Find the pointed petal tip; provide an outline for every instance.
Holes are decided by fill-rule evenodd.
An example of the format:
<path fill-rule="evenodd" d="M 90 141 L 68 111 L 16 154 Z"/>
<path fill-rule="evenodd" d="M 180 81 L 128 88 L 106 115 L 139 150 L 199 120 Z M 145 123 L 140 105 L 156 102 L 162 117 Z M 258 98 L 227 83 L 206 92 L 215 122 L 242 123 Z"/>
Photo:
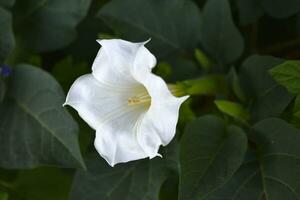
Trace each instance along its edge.
<path fill-rule="evenodd" d="M 150 155 L 149 154 L 149 159 L 154 159 L 152 158 L 158 157 L 162 158 L 163 156 L 161 154 L 157 153 L 156 154 Z"/>
<path fill-rule="evenodd" d="M 143 45 L 144 45 L 148 43 L 152 40 L 151 36 L 150 38 L 143 42 L 142 41 Z"/>
<path fill-rule="evenodd" d="M 101 43 L 102 39 L 97 39 L 96 42 L 101 45 Z"/>
<path fill-rule="evenodd" d="M 113 168 L 115 165 L 115 163 L 109 163 L 108 161 L 108 164 L 111 165 L 109 166 Z"/>
<path fill-rule="evenodd" d="M 182 103 L 187 100 L 190 96 L 191 95 L 187 95 L 179 98 Z"/>

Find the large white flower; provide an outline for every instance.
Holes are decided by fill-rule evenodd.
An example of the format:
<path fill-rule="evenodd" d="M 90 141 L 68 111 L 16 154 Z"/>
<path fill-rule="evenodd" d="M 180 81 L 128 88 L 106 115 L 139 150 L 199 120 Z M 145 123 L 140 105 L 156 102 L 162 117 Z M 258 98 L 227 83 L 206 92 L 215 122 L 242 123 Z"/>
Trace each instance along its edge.
<path fill-rule="evenodd" d="M 175 134 L 178 117 L 179 107 L 187 98 L 187 96 L 178 98 L 172 95 L 166 84 L 162 79 L 151 72 L 152 68 L 156 65 L 156 59 L 145 47 L 146 42 L 142 43 L 133 43 L 123 40 L 114 39 L 110 40 L 100 40 L 98 41 L 102 46 L 92 66 L 92 74 L 83 75 L 76 80 L 70 89 L 66 99 L 66 104 L 71 106 L 78 111 L 79 115 L 96 131 L 95 146 L 100 155 L 113 167 L 116 163 L 126 162 L 143 158 L 148 157 L 152 158 L 158 155 L 158 150 L 160 145 L 166 145 L 171 141 Z"/>

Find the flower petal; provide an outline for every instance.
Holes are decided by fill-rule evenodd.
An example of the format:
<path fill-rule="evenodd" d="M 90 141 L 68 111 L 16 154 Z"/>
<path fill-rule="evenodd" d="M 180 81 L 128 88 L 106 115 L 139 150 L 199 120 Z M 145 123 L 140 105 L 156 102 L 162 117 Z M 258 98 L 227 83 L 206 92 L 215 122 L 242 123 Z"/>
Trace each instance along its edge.
<path fill-rule="evenodd" d="M 127 99 L 135 93 L 130 89 L 115 87 L 117 86 L 106 85 L 96 80 L 92 74 L 88 74 L 80 77 L 74 82 L 69 91 L 64 105 L 69 105 L 76 109 L 81 117 L 94 129 L 96 130 L 101 123 L 106 120 L 110 116 L 117 112 L 125 106 L 127 106 Z"/>
<path fill-rule="evenodd" d="M 146 109 L 140 106 L 130 107 L 134 110 L 129 111 L 124 111 L 120 113 L 114 118 L 106 123 L 101 127 L 97 130 L 96 137 L 94 144 L 99 154 L 112 166 L 116 164 L 144 158 L 148 156 L 144 151 L 139 144 L 137 140 L 137 131 L 138 123 Z"/>
<path fill-rule="evenodd" d="M 175 135 L 179 112 L 180 105 L 189 97 L 187 96 L 179 98 L 172 95 L 163 79 L 155 75 L 151 72 L 152 68 L 156 65 L 156 60 L 154 56 L 142 45 L 137 52 L 132 68 L 131 72 L 133 77 L 146 88 L 151 98 L 151 105 L 149 109 L 141 122 L 137 135 L 138 141 L 141 146 L 151 159 L 152 158 L 158 155 L 159 145 L 167 145 L 172 139 Z"/>
<path fill-rule="evenodd" d="M 128 106 L 127 103 L 128 98 L 136 94 L 135 88 L 126 89 L 104 84 L 95 79 L 93 75 L 89 74 L 80 77 L 76 80 L 69 91 L 65 105 L 69 105 L 78 111 L 79 114 L 96 132 L 95 146 L 100 155 L 105 158 L 108 163 L 112 166 L 117 163 L 122 162 L 126 162 L 147 157 L 147 156 L 137 141 L 136 132 L 137 123 L 139 119 L 148 108 L 146 105 Z"/>
<path fill-rule="evenodd" d="M 151 105 L 149 109 L 145 115 L 141 123 L 140 127 L 138 131 L 138 140 L 140 144 L 144 150 L 149 156 L 151 158 L 157 155 L 157 153 L 161 144 L 165 146 L 170 142 L 175 135 L 176 131 L 176 127 L 178 119 L 180 105 L 189 97 L 187 96 L 178 98 L 172 95 L 168 89 L 166 83 L 159 77 L 155 75 L 150 73 L 147 77 L 144 78 L 142 82 L 151 97 Z"/>
<path fill-rule="evenodd" d="M 109 84 L 118 85 L 124 87 L 131 87 L 136 84 L 136 80 L 132 77 L 131 70 L 134 61 L 136 57 L 136 55 L 140 48 L 146 49 L 144 46 L 145 43 L 133 43 L 126 41 L 118 39 L 113 39 L 109 40 L 97 40 L 102 46 L 97 55 L 92 67 L 93 74 L 99 81 L 108 83 Z"/>

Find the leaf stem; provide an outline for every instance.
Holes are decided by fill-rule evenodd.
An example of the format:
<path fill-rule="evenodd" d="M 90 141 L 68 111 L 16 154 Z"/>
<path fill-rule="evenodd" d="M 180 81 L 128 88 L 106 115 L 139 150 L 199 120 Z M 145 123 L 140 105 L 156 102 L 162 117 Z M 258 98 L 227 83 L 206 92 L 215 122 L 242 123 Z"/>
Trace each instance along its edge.
<path fill-rule="evenodd" d="M 168 85 L 168 86 L 170 90 L 175 96 L 196 95 L 222 95 L 226 96 L 228 93 L 228 85 L 226 81 L 226 79 L 224 75 L 209 75 L 199 79 L 187 80 L 180 82 L 175 83 L 177 84 L 172 84 Z"/>

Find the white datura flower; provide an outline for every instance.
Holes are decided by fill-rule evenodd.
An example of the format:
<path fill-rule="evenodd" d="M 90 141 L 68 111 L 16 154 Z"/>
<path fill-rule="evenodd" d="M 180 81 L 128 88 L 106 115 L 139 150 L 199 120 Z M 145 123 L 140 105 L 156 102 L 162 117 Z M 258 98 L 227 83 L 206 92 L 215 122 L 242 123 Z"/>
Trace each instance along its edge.
<path fill-rule="evenodd" d="M 147 157 L 152 158 L 159 155 L 158 152 L 160 145 L 167 145 L 175 135 L 180 105 L 189 97 L 187 96 L 178 98 L 173 95 L 168 88 L 167 84 L 162 79 L 151 72 L 156 64 L 156 59 L 145 46 L 147 42 L 139 43 L 132 43 L 127 41 L 116 39 L 109 40 L 99 40 L 101 47 L 92 66 L 92 73 L 81 76 L 74 82 L 69 91 L 64 105 L 69 105 L 76 109 L 81 117 L 96 131 L 96 135 L 94 143 L 96 149 L 101 156 L 112 166 L 119 163 L 145 158 Z"/>

